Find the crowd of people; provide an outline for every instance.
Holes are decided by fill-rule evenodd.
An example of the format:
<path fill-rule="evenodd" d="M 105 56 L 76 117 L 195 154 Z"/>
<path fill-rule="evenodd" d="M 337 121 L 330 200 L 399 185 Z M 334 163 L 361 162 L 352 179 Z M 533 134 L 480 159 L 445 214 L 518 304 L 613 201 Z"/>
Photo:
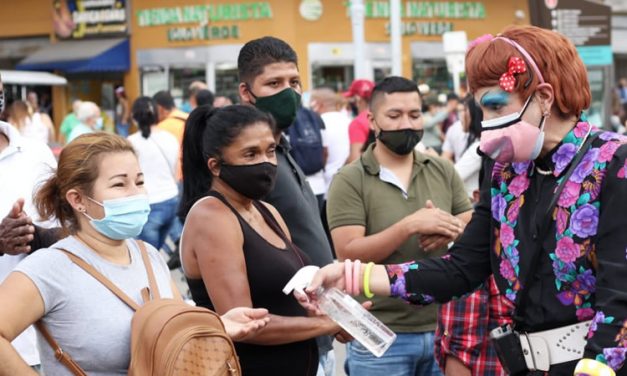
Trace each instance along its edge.
<path fill-rule="evenodd" d="M 37 109 L 37 97 L 11 103 L 0 129 L 0 302 L 0 334 L 0 375 L 33 374 L 76 375 L 48 343 L 51 335 L 86 374 L 126 375 L 130 362 L 132 308 L 78 267 L 72 257 L 80 258 L 111 281 L 138 305 L 145 301 L 144 288 L 156 284 L 163 298 L 181 300 L 217 312 L 234 343 L 243 375 L 335 375 L 334 340 L 347 344 L 346 373 L 352 375 L 627 375 L 627 283 L 622 277 L 626 265 L 627 137 L 609 130 L 609 125 L 588 123 L 584 112 L 591 100 L 585 68 L 572 43 L 556 32 L 528 26 L 509 27 L 499 36 L 484 35 L 469 46 L 466 59 L 469 93 L 462 97 L 421 92 L 414 81 L 393 75 L 376 82 L 358 78 L 343 92 L 325 86 L 313 88 L 304 103 L 296 52 L 285 42 L 270 36 L 248 41 L 238 54 L 239 102 L 211 93 L 204 82 L 192 82 L 187 103 L 179 109 L 168 90 L 130 100 L 122 87 L 116 88 L 116 126 L 107 133 L 100 108 L 94 102 L 75 100 L 56 137 L 50 118 Z M 397 336 L 383 356 L 377 358 L 318 308 L 316 290 L 321 286 L 348 290 Z M 281 289 L 302 266 L 321 266 L 305 295 L 285 296 Z M 173 281 L 169 270 L 180 266 L 189 289 L 189 296 Z M 57 159 L 46 144 L 59 139 L 64 145 Z"/>

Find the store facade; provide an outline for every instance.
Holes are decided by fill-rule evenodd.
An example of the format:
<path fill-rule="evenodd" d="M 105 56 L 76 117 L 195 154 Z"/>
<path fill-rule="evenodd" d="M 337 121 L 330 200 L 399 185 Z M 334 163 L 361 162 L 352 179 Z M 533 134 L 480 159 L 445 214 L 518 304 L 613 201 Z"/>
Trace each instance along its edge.
<path fill-rule="evenodd" d="M 246 41 L 269 34 L 285 40 L 296 50 L 305 89 L 325 85 L 344 90 L 354 78 L 354 51 L 349 1 L 331 0 L 269 0 L 265 1 L 223 0 L 208 2 L 204 0 L 47 0 L 44 7 L 41 0 L 22 0 L 3 10 L 3 21 L 0 25 L 1 46 L 28 46 L 20 41 L 28 39 L 32 47 L 22 51 L 20 56 L 7 58 L 1 69 L 34 69 L 55 73 L 66 77 L 69 85 L 52 89 L 55 118 L 59 123 L 74 97 L 96 101 L 111 117 L 115 102 L 113 92 L 115 85 L 123 84 L 130 99 L 165 89 L 170 90 L 179 103 L 186 95 L 185 89 L 193 80 L 205 80 L 218 95 L 237 95 L 237 58 L 239 50 Z M 509 24 L 528 23 L 527 3 L 515 0 L 444 1 L 423 1 L 401 0 L 402 18 L 402 74 L 440 91 L 451 91 L 452 81 L 448 73 L 442 43 L 442 32 L 464 30 L 470 40 L 486 33 L 497 33 Z M 364 0 L 365 12 L 365 35 L 368 77 L 377 80 L 391 73 L 391 52 L 389 30 L 389 1 Z"/>
<path fill-rule="evenodd" d="M 272 35 L 287 41 L 296 51 L 299 57 L 299 65 L 305 89 L 327 84 L 340 90 L 346 88 L 354 78 L 353 67 L 355 53 L 353 45 L 349 2 L 336 0 L 273 0 L 252 2 L 224 0 L 209 4 L 202 0 L 162 0 L 157 4 L 150 0 L 133 0 L 131 23 L 131 69 L 125 82 L 131 93 L 149 95 L 159 90 L 170 89 L 177 101 L 186 96 L 185 89 L 191 81 L 202 78 L 217 95 L 237 95 L 237 56 L 240 48 L 246 41 L 266 35 Z M 403 75 L 442 91 L 451 91 L 452 83 L 447 72 L 441 34 L 447 31 L 465 30 L 469 40 L 486 33 L 497 33 L 507 25 L 528 22 L 526 3 L 512 0 L 454 1 L 418 1 L 402 0 L 402 63 Z M 369 77 L 376 80 L 391 73 L 391 50 L 389 40 L 389 1 L 365 1 L 365 35 Z"/>
<path fill-rule="evenodd" d="M 130 49 L 128 31 L 129 2 L 125 0 L 23 0 L 12 3 L 11 7 L 3 8 L 3 20 L 0 24 L 0 51 L 6 50 L 6 46 L 33 46 L 18 57 L 0 60 L 0 68 L 33 71 L 52 72 L 67 79 L 67 85 L 50 87 L 54 123 L 58 125 L 66 114 L 71 110 L 71 101 L 75 99 L 90 100 L 100 105 L 103 111 L 108 130 L 113 128 L 115 117 L 115 106 L 114 87 L 125 83 L 125 76 L 130 69 Z M 18 37 L 18 42 L 11 42 Z M 19 42 L 28 41 L 28 44 Z"/>

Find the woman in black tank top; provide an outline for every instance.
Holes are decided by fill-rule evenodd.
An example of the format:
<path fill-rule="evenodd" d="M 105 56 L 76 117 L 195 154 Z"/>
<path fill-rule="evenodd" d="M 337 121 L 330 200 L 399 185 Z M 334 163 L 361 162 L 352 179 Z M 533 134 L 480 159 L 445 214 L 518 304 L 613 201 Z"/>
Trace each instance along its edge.
<path fill-rule="evenodd" d="M 193 298 L 197 305 L 207 307 L 221 313 L 233 307 L 240 306 L 267 308 L 271 316 L 270 323 L 262 330 L 235 344 L 244 376 L 265 375 L 307 376 L 317 374 L 318 355 L 315 337 L 337 333 L 341 329 L 327 317 L 309 317 L 295 299 L 282 293 L 282 289 L 297 270 L 310 263 L 308 257 L 291 243 L 288 229 L 275 208 L 260 201 L 273 187 L 276 171 L 274 121 L 266 114 L 250 106 L 231 106 L 221 109 L 198 108 L 191 114 L 186 126 L 183 148 L 184 191 L 181 212 L 185 225 L 181 240 L 181 260 Z"/>

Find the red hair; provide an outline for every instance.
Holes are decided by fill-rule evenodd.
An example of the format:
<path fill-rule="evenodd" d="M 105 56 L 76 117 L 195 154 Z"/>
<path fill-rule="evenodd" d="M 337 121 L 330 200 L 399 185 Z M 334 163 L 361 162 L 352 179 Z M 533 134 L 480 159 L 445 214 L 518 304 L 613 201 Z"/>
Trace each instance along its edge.
<path fill-rule="evenodd" d="M 582 111 L 590 106 L 591 100 L 591 94 L 585 66 L 580 58 L 574 45 L 564 36 L 556 32 L 532 26 L 512 26 L 507 28 L 499 35 L 514 41 L 524 48 L 533 59 L 541 72 L 545 82 L 550 84 L 553 88 L 555 98 L 554 105 L 562 118 L 567 118 L 580 115 Z M 508 70 L 508 61 L 511 56 L 517 56 L 526 60 L 520 52 L 513 46 L 502 40 L 494 40 L 490 38 L 485 38 L 468 50 L 465 63 L 470 91 L 474 93 L 480 88 L 498 85 L 500 76 Z M 528 62 L 526 73 L 516 75 L 516 84 L 514 89 L 523 99 L 529 97 L 536 89 L 540 81 Z M 530 73 L 533 77 L 531 83 L 525 88 L 525 84 L 529 79 Z"/>

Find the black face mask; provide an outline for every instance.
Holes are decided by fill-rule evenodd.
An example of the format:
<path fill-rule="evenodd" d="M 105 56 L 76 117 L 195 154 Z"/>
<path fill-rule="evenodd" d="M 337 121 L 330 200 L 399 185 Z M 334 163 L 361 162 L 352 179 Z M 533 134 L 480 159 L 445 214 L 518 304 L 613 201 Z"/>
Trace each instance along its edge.
<path fill-rule="evenodd" d="M 5 100 L 4 93 L 1 89 L 0 91 L 0 112 L 1 114 L 4 110 L 5 106 Z"/>
<path fill-rule="evenodd" d="M 417 144 L 419 143 L 422 138 L 424 130 L 406 129 L 400 130 L 380 130 L 377 138 L 390 150 L 396 154 L 401 155 L 406 155 L 412 152 Z"/>
<path fill-rule="evenodd" d="M 292 88 L 287 88 L 273 95 L 262 97 L 258 97 L 249 89 L 249 91 L 256 101 L 254 104 L 257 108 L 265 112 L 272 114 L 276 122 L 278 128 L 282 130 L 286 129 L 294 123 L 298 109 L 301 107 L 301 95 Z"/>
<path fill-rule="evenodd" d="M 234 190 L 252 200 L 259 200 L 266 196 L 273 188 L 276 179 L 277 169 L 277 165 L 267 162 L 257 163 L 259 164 L 245 165 L 235 165 L 221 164 L 219 177 Z"/>

